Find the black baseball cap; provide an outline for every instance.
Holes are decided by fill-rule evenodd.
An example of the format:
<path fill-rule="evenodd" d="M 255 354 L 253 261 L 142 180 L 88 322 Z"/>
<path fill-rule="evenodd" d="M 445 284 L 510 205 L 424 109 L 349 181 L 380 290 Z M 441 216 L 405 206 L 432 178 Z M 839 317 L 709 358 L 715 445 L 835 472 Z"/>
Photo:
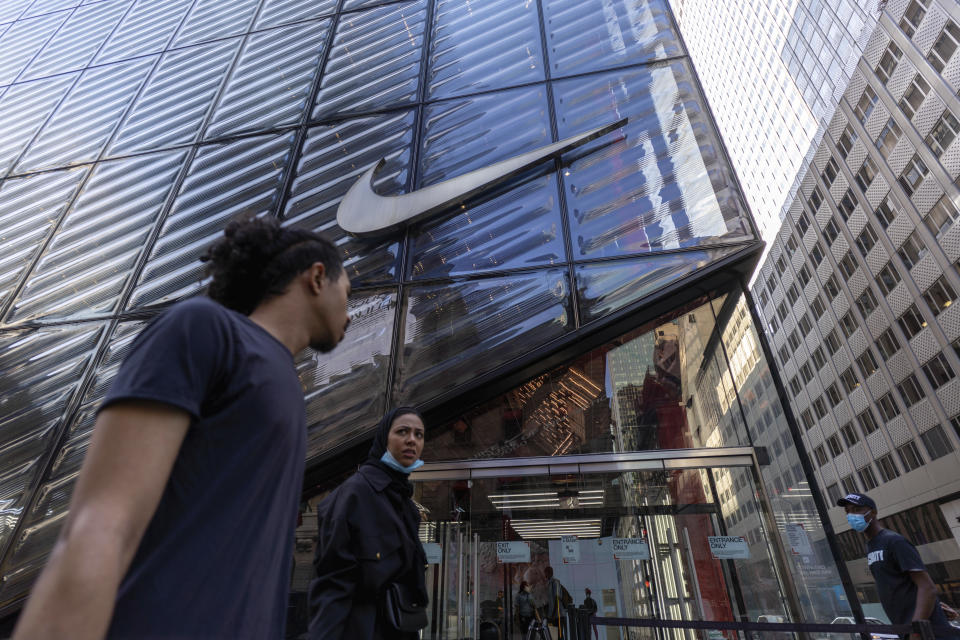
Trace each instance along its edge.
<path fill-rule="evenodd" d="M 868 507 L 876 511 L 877 507 L 875 501 L 868 496 L 860 493 L 851 493 L 841 498 L 837 502 L 837 506 L 844 506 L 848 505 Z"/>

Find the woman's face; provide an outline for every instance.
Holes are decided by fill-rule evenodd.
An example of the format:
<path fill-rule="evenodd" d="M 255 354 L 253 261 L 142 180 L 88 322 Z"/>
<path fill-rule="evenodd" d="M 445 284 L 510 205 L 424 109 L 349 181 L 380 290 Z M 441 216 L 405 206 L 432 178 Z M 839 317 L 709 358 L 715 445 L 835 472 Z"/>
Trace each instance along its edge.
<path fill-rule="evenodd" d="M 404 414 L 394 419 L 387 439 L 387 450 L 399 463 L 405 466 L 409 466 L 413 464 L 419 459 L 423 449 L 425 428 L 420 418 L 414 414 Z"/>

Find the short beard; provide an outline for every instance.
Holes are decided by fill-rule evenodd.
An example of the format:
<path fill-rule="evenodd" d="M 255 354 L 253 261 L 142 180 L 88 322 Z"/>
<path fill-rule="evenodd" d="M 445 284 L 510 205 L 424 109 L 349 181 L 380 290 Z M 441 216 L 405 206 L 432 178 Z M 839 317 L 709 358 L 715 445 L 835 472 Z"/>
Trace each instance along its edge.
<path fill-rule="evenodd" d="M 310 348 L 315 351 L 321 353 L 328 353 L 335 349 L 339 343 L 326 339 L 327 340 L 316 341 L 309 344 Z"/>

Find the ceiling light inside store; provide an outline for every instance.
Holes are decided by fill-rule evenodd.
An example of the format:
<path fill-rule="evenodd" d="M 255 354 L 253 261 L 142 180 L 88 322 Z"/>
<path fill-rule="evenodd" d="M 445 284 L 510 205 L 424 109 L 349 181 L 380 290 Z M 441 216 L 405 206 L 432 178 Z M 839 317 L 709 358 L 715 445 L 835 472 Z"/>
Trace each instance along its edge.
<path fill-rule="evenodd" d="M 562 536 L 574 535 L 580 538 L 595 538 L 601 535 L 601 521 L 597 519 L 573 520 L 563 520 L 559 521 L 544 519 L 533 519 L 529 520 L 510 520 L 510 526 L 524 539 L 558 539 Z"/>
<path fill-rule="evenodd" d="M 547 492 L 532 492 L 492 494 L 488 496 L 495 509 L 508 509 L 512 508 L 525 509 L 564 508 L 575 508 L 591 506 L 602 506 L 604 501 L 604 489 L 573 491 L 567 490 Z"/>

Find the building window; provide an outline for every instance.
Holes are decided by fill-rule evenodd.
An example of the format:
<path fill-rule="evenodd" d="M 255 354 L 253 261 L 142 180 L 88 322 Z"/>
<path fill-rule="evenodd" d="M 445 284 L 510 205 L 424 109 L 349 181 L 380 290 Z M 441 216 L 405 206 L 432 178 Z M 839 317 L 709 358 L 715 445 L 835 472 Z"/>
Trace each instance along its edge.
<path fill-rule="evenodd" d="M 848 189 L 838 204 L 838 209 L 843 220 L 847 221 L 855 209 L 857 204 L 856 198 L 851 189 Z"/>
<path fill-rule="evenodd" d="M 826 311 L 826 307 L 821 296 L 818 294 L 814 299 L 811 304 L 811 309 L 813 314 L 818 320 L 824 315 Z"/>
<path fill-rule="evenodd" d="M 839 171 L 836 161 L 831 156 L 827 162 L 824 169 L 821 174 L 821 178 L 826 186 L 829 188 L 833 183 Z M 816 212 L 816 208 L 811 207 L 811 211 Z M 808 199 L 808 205 L 812 203 Z"/>
<path fill-rule="evenodd" d="M 917 231 L 913 231 L 897 252 L 909 270 L 916 265 L 920 260 L 926 254 L 927 250 Z"/>
<path fill-rule="evenodd" d="M 931 233 L 938 238 L 949 228 L 957 217 L 958 213 L 949 196 L 943 195 L 924 218 L 924 223 Z"/>
<path fill-rule="evenodd" d="M 789 384 L 791 391 L 794 395 L 798 395 L 802 390 L 803 388 L 797 376 L 795 376 L 790 380 Z"/>
<path fill-rule="evenodd" d="M 907 195 L 912 195 L 928 173 L 927 166 L 923 163 L 918 154 L 914 155 L 905 167 L 898 180 Z"/>
<path fill-rule="evenodd" d="M 867 157 L 855 176 L 855 180 L 860 188 L 862 192 L 866 192 L 869 187 L 872 183 L 877 173 L 877 167 L 871 158 Z"/>
<path fill-rule="evenodd" d="M 816 399 L 813 404 L 814 413 L 819 420 L 825 417 L 827 413 L 827 408 L 822 396 Z"/>
<path fill-rule="evenodd" d="M 879 483 L 878 483 L 871 467 L 869 464 L 859 470 L 859 476 L 865 491 L 869 491 L 877 487 Z"/>
<path fill-rule="evenodd" d="M 810 363 L 804 363 L 800 368 L 800 375 L 805 385 L 807 384 L 812 380 L 813 376 L 813 372 L 809 364 Z"/>
<path fill-rule="evenodd" d="M 896 212 L 890 204 L 888 195 L 880 204 L 874 213 L 883 229 L 887 229 L 889 225 L 893 222 L 896 216 Z"/>
<path fill-rule="evenodd" d="M 960 130 L 960 123 L 949 110 L 945 110 L 933 128 L 925 139 L 925 141 L 937 158 L 941 158 L 943 154 L 954 140 Z"/>
<path fill-rule="evenodd" d="M 759 298 L 760 306 L 761 310 L 767 306 L 769 302 L 769 297 L 765 289 L 761 288 L 759 291 Z"/>
<path fill-rule="evenodd" d="M 859 382 L 851 367 L 849 367 L 840 375 L 841 381 L 846 391 L 850 393 L 860 386 Z"/>
<path fill-rule="evenodd" d="M 845 337 L 848 338 L 856 331 L 858 327 L 856 321 L 854 320 L 852 312 L 848 311 L 840 319 L 839 323 Z"/>
<path fill-rule="evenodd" d="M 842 397 L 836 384 L 837 383 L 833 383 L 827 388 L 825 393 L 827 397 L 831 407 L 836 407 L 842 401 Z"/>
<path fill-rule="evenodd" d="M 823 232 L 828 244 L 831 246 L 839 234 L 839 228 L 832 216 L 824 227 Z"/>
<path fill-rule="evenodd" d="M 874 109 L 878 101 L 878 96 L 869 84 L 867 85 L 862 95 L 853 111 L 856 116 L 861 123 L 865 124 L 870 115 Z"/>
<path fill-rule="evenodd" d="M 892 329 L 888 328 L 878 337 L 876 343 L 882 358 L 886 361 L 890 359 L 901 347 L 897 338 Z"/>
<path fill-rule="evenodd" d="M 789 334 L 788 339 L 788 343 L 791 349 L 795 351 L 799 348 L 800 344 L 800 339 L 795 329 Z"/>
<path fill-rule="evenodd" d="M 957 296 L 955 292 L 946 280 L 944 276 L 940 276 L 924 293 L 923 296 L 935 316 L 939 315 L 942 311 L 949 307 L 956 300 Z"/>
<path fill-rule="evenodd" d="M 827 491 L 828 503 L 831 505 L 835 505 L 842 495 L 839 487 L 836 483 L 832 483 L 827 487 Z"/>
<path fill-rule="evenodd" d="M 791 355 L 791 351 L 787 347 L 787 345 L 782 345 L 778 351 L 778 354 L 782 365 L 786 365 L 790 359 Z"/>
<path fill-rule="evenodd" d="M 811 275 L 809 269 L 807 265 L 803 265 L 798 272 L 798 280 L 802 289 L 810 281 Z"/>
<path fill-rule="evenodd" d="M 793 256 L 799 246 L 795 237 L 791 235 L 787 240 L 785 246 L 787 253 L 791 256 Z"/>
<path fill-rule="evenodd" d="M 840 428 L 840 433 L 847 447 L 851 447 L 859 441 L 859 437 L 849 421 Z"/>
<path fill-rule="evenodd" d="M 901 51 L 893 41 L 891 41 L 881 57 L 875 72 L 884 84 L 888 83 L 902 55 Z"/>
<path fill-rule="evenodd" d="M 778 285 L 778 280 L 771 275 L 766 281 L 767 287 L 772 294 L 776 289 Z"/>
<path fill-rule="evenodd" d="M 811 358 L 817 370 L 821 369 L 825 366 L 826 362 L 826 358 L 821 347 L 817 347 L 811 354 Z"/>
<path fill-rule="evenodd" d="M 781 301 L 777 307 L 777 314 L 781 321 L 784 321 L 788 314 L 787 306 L 786 306 L 785 302 Z"/>
<path fill-rule="evenodd" d="M 866 379 L 870 377 L 878 368 L 878 363 L 871 349 L 868 347 L 857 359 L 856 361 L 863 377 Z"/>
<path fill-rule="evenodd" d="M 900 474 L 892 454 L 889 453 L 876 459 L 876 464 L 883 482 L 888 482 L 900 476 Z"/>
<path fill-rule="evenodd" d="M 873 415 L 872 411 L 869 408 L 857 415 L 857 420 L 862 432 L 865 436 L 877 430 L 879 426 Z"/>
<path fill-rule="evenodd" d="M 829 333 L 825 339 L 825 342 L 827 346 L 828 352 L 832 355 L 836 354 L 839 350 L 841 345 L 840 340 L 835 329 Z"/>
<path fill-rule="evenodd" d="M 844 256 L 839 262 L 838 265 L 846 280 L 852 278 L 857 268 L 857 264 L 851 252 L 847 251 Z"/>
<path fill-rule="evenodd" d="M 824 254 L 821 246 L 818 240 L 814 244 L 809 253 L 811 260 L 816 268 L 819 266 L 824 258 Z"/>
<path fill-rule="evenodd" d="M 856 240 L 856 244 L 862 256 L 866 257 L 870 251 L 878 241 L 878 237 L 870 224 L 868 222 Z"/>
<path fill-rule="evenodd" d="M 835 275 L 831 273 L 831 275 L 824 284 L 824 288 L 828 296 L 831 301 L 835 299 L 839 295 L 840 291 Z"/>
<path fill-rule="evenodd" d="M 901 110 L 907 115 L 908 119 L 912 119 L 918 109 L 928 93 L 930 89 L 929 85 L 920 74 L 917 74 L 906 90 L 899 103 Z"/>
<path fill-rule="evenodd" d="M 894 119 L 890 118 L 887 123 L 881 131 L 875 143 L 876 147 L 884 158 L 888 159 L 892 151 L 902 135 L 902 131 Z"/>
<path fill-rule="evenodd" d="M 838 437 L 834 433 L 827 441 L 827 445 L 830 451 L 833 458 L 835 458 L 842 453 L 843 450 Z"/>
<path fill-rule="evenodd" d="M 914 441 L 911 440 L 897 449 L 898 455 L 906 473 L 921 467 L 924 462 L 921 454 Z"/>
<path fill-rule="evenodd" d="M 782 277 L 786 269 L 786 264 L 783 254 L 777 257 L 775 262 L 775 266 L 778 276 Z"/>
<path fill-rule="evenodd" d="M 924 398 L 924 393 L 915 375 L 911 374 L 900 383 L 899 387 L 900 393 L 905 405 L 908 407 L 912 406 Z"/>
<path fill-rule="evenodd" d="M 899 273 L 892 263 L 888 262 L 877 275 L 876 280 L 879 288 L 884 296 L 888 296 L 901 280 Z"/>
<path fill-rule="evenodd" d="M 812 328 L 812 324 L 810 318 L 805 311 L 801 316 L 798 322 L 798 326 L 802 334 L 805 338 L 809 334 Z"/>
<path fill-rule="evenodd" d="M 809 222 L 805 213 L 801 212 L 796 222 L 799 237 L 803 237 L 809 227 Z"/>
<path fill-rule="evenodd" d="M 911 304 L 905 312 L 898 319 L 898 323 L 908 339 L 912 338 L 928 325 L 927 324 L 915 304 Z"/>
<path fill-rule="evenodd" d="M 780 329 L 780 324 L 776 316 L 777 315 L 771 315 L 769 326 L 771 334 L 776 334 Z"/>
<path fill-rule="evenodd" d="M 847 494 L 852 493 L 856 493 L 860 491 L 852 474 L 847 476 L 846 476 L 841 479 L 841 484 L 844 490 Z"/>
<path fill-rule="evenodd" d="M 935 460 L 953 451 L 953 447 L 941 425 L 937 425 L 921 434 L 921 438 L 930 460 Z"/>
<path fill-rule="evenodd" d="M 815 215 L 823 200 L 822 192 L 815 185 L 807 201 L 808 209 Z M 834 167 L 836 167 L 836 163 L 834 161 Z M 830 162 L 833 162 L 832 158 Z"/>
<path fill-rule="evenodd" d="M 959 440 L 960 438 L 960 415 L 954 416 L 951 420 L 951 424 Z"/>
<path fill-rule="evenodd" d="M 885 422 L 888 422 L 896 417 L 900 415 L 900 411 L 891 393 L 888 392 L 878 399 L 877 404 L 879 408 L 881 415 Z"/>
<path fill-rule="evenodd" d="M 922 366 L 922 368 L 928 380 L 933 388 L 937 389 L 953 379 L 955 374 L 942 352 Z"/>
<path fill-rule="evenodd" d="M 911 1 L 899 23 L 899 26 L 908 37 L 911 39 L 926 13 L 925 8 L 929 6 L 930 0 L 911 0 Z"/>
<path fill-rule="evenodd" d="M 791 305 L 795 304 L 799 298 L 799 290 L 794 282 L 787 290 L 787 299 Z"/>
<path fill-rule="evenodd" d="M 823 445 L 820 445 L 815 448 L 814 453 L 819 467 L 823 467 L 828 461 L 828 459 Z"/>
<path fill-rule="evenodd" d="M 858 138 L 857 134 L 849 124 L 837 140 L 837 147 L 842 158 L 846 159 Z"/>
<path fill-rule="evenodd" d="M 956 50 L 960 39 L 960 28 L 952 20 L 948 20 L 926 58 L 937 71 L 940 74 Z"/>
<path fill-rule="evenodd" d="M 866 318 L 878 307 L 878 302 L 874 294 L 871 289 L 867 288 L 856 301 L 857 306 L 864 318 Z"/>
<path fill-rule="evenodd" d="M 815 422 L 811 412 L 809 409 L 805 409 L 801 414 L 801 421 L 804 426 L 806 430 L 810 430 L 814 426 Z"/>

